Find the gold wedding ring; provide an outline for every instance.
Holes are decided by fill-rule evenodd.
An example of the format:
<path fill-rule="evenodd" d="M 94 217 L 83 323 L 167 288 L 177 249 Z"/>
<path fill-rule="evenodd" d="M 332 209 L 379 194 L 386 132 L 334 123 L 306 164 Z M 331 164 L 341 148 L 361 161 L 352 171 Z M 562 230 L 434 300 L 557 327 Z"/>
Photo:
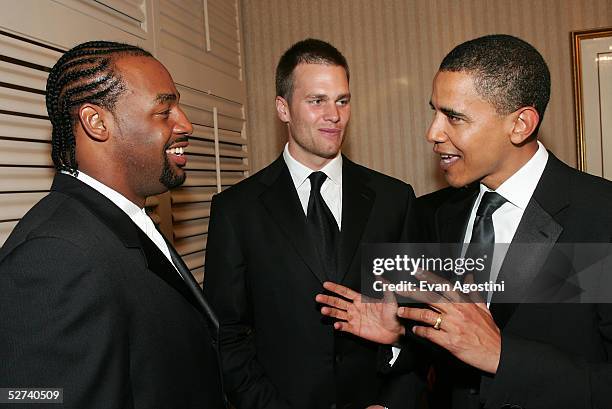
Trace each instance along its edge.
<path fill-rule="evenodd" d="M 442 319 L 441 315 L 439 315 L 436 320 L 435 325 L 434 323 L 433 327 L 435 330 L 440 330 L 441 325 L 442 321 Z"/>

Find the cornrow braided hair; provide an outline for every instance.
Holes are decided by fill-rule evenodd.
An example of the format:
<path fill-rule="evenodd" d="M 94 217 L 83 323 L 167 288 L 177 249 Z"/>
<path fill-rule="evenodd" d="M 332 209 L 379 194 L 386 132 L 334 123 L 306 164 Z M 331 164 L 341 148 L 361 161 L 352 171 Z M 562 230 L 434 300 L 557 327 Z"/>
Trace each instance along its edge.
<path fill-rule="evenodd" d="M 65 53 L 52 68 L 48 77 L 46 89 L 46 103 L 48 114 L 52 124 L 52 158 L 57 170 L 67 172 L 76 175 L 78 171 L 78 165 L 76 159 L 75 139 L 73 128 L 77 118 L 76 113 L 78 108 L 85 103 L 92 103 L 112 112 L 119 96 L 125 91 L 125 85 L 120 75 L 114 69 L 114 61 L 121 56 L 142 56 L 153 57 L 150 53 L 136 46 L 114 42 L 100 41 L 91 41 L 76 46 Z"/>

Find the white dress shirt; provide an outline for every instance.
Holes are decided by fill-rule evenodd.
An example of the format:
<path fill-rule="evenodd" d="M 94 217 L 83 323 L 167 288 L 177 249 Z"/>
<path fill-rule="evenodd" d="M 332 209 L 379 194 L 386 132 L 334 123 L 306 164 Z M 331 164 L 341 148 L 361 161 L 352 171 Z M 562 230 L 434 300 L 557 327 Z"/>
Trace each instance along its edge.
<path fill-rule="evenodd" d="M 500 185 L 495 191 L 507 200 L 492 216 L 495 235 L 495 243 L 511 243 L 525 210 L 542 175 L 549 156 L 544 146 L 538 140 L 538 149 L 531 159 L 509 178 Z M 496 246 L 491 264 L 490 281 L 495 282 L 509 246 Z M 470 242 L 477 209 L 485 192 L 492 190 L 480 183 L 480 192 L 472 208 L 464 239 L 464 243 Z M 489 292 L 488 304 L 492 296 L 492 292 Z"/>
<path fill-rule="evenodd" d="M 340 153 L 320 170 L 328 176 L 321 187 L 321 196 L 332 213 L 337 223 L 340 231 L 341 229 L 342 201 L 342 157 Z M 307 210 L 311 187 L 309 175 L 315 171 L 300 163 L 290 155 L 288 148 L 288 144 L 286 144 L 283 153 L 283 157 L 287 166 L 296 189 L 305 215 L 307 215 Z"/>
<path fill-rule="evenodd" d="M 341 229 L 342 201 L 342 156 L 340 153 L 320 170 L 328 176 L 321 187 L 321 195 L 332 213 L 337 223 L 340 231 Z M 308 176 L 315 171 L 300 163 L 290 155 L 288 148 L 288 144 L 286 144 L 283 153 L 283 157 L 286 163 L 295 187 L 297 191 L 304 214 L 307 215 L 307 209 L 310 193 L 311 185 Z M 392 350 L 393 356 L 389 363 L 391 366 L 397 359 L 401 350 L 402 349 L 393 347 Z"/>
<path fill-rule="evenodd" d="M 495 191 L 507 200 L 492 216 L 495 234 L 495 243 L 511 243 L 526 208 L 544 171 L 549 155 L 542 143 L 538 141 L 538 149 L 532 158 L 515 173 L 498 187 Z M 468 222 L 463 243 L 470 242 L 477 209 L 485 192 L 493 191 L 480 183 L 480 192 L 472 208 Z M 491 271 L 489 280 L 495 282 L 507 251 L 507 247 L 496 246 L 491 266 Z M 389 363 L 393 365 L 400 350 L 393 347 L 393 358 Z M 491 302 L 492 292 L 488 292 L 487 307 Z M 468 248 L 465 246 L 464 251 Z"/>
<path fill-rule="evenodd" d="M 133 222 L 145 233 L 162 252 L 174 267 L 176 268 L 173 262 L 167 245 L 164 239 L 160 233 L 155 227 L 154 223 L 146 213 L 144 208 L 140 208 L 121 194 L 81 171 L 78 171 L 77 179 L 81 181 L 102 194 L 128 215 Z"/>

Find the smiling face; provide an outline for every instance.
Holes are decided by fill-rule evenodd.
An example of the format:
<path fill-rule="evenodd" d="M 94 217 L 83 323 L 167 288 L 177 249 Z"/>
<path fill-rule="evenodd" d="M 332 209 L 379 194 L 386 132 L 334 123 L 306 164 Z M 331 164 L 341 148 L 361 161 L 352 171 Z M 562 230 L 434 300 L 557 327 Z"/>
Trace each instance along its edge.
<path fill-rule="evenodd" d="M 349 85 L 346 73 L 343 67 L 334 65 L 316 64 L 298 64 L 293 73 L 293 91 L 290 102 L 279 96 L 276 101 L 279 118 L 288 125 L 289 136 L 288 141 L 288 149 L 292 156 L 301 163 L 314 170 L 320 169 L 338 155 L 343 141 L 345 129 L 350 117 L 350 96 Z"/>
<path fill-rule="evenodd" d="M 462 187 L 474 182 L 479 181 L 491 189 L 495 189 L 519 169 L 537 149 L 537 144 L 535 140 L 518 145 L 513 143 L 511 139 L 520 110 L 503 116 L 498 113 L 493 105 L 481 98 L 475 89 L 472 76 L 465 72 L 440 71 L 434 77 L 431 105 L 434 112 L 434 117 L 427 133 L 427 141 L 434 143 L 434 152 L 440 155 L 440 166 L 448 183 L 455 187 Z"/>
<path fill-rule="evenodd" d="M 153 58 L 128 56 L 116 60 L 116 69 L 125 84 L 125 91 L 119 98 L 115 106 L 112 127 L 113 142 L 112 165 L 120 167 L 123 180 L 123 194 L 131 200 L 135 197 L 139 199 L 158 194 L 183 183 L 186 177 L 183 167 L 187 164 L 183 151 L 188 144 L 188 137 L 194 129 L 179 105 L 179 94 L 170 75 L 163 65 Z"/>

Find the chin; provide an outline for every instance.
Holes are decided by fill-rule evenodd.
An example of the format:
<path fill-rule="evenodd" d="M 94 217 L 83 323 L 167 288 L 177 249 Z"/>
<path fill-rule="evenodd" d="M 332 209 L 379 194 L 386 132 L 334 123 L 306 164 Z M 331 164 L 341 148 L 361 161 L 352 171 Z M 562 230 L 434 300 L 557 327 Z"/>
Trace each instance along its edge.
<path fill-rule="evenodd" d="M 185 182 L 186 178 L 186 173 L 181 169 L 172 171 L 168 170 L 163 172 L 159 179 L 160 183 L 168 190 L 175 188 L 181 185 Z"/>
<path fill-rule="evenodd" d="M 336 157 L 340 151 L 340 147 L 334 147 L 320 152 L 319 156 L 323 157 L 327 159 L 332 159 Z"/>
<path fill-rule="evenodd" d="M 447 183 L 452 187 L 457 188 L 461 188 L 469 184 L 470 183 L 466 181 L 456 177 L 453 177 L 447 174 L 444 175 L 444 176 Z"/>

